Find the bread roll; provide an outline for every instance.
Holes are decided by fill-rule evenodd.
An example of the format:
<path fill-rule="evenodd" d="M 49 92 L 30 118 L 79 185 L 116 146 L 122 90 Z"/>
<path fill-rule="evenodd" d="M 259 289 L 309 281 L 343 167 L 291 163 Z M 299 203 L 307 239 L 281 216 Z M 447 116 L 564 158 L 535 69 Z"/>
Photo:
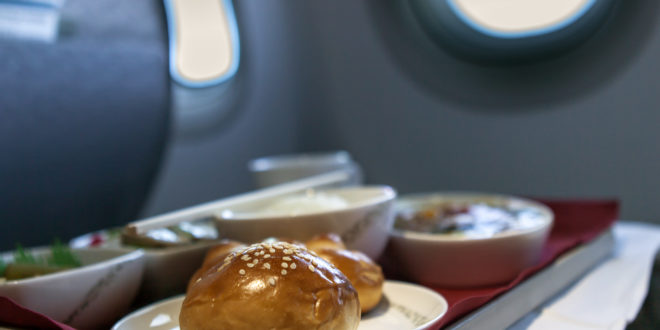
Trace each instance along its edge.
<path fill-rule="evenodd" d="M 232 251 L 240 249 L 246 246 L 242 243 L 231 240 L 223 239 L 219 243 L 208 250 L 205 257 L 201 269 L 207 269 L 213 266 L 218 263 L 222 262 L 226 256 L 230 254 Z"/>
<path fill-rule="evenodd" d="M 358 251 L 352 251 L 340 249 L 328 248 L 323 248 L 314 251 L 322 258 L 334 265 L 347 277 L 358 293 L 362 313 L 366 313 L 375 307 L 380 302 L 382 295 L 382 290 L 384 283 L 384 276 L 381 267 L 364 254 Z"/>
<path fill-rule="evenodd" d="M 359 251 L 351 251 L 347 250 L 340 236 L 336 234 L 331 233 L 316 236 L 305 243 L 308 248 L 316 253 L 321 257 L 335 266 L 346 275 L 358 292 L 361 308 L 361 312 L 365 313 L 375 307 L 379 302 L 382 296 L 382 289 L 384 282 L 384 277 L 381 267 L 368 257 Z"/>
<path fill-rule="evenodd" d="M 279 242 L 284 242 L 303 247 L 305 247 L 305 244 L 300 241 L 294 239 L 281 237 L 269 237 L 262 240 L 262 244 L 263 243 L 273 244 Z"/>
<path fill-rule="evenodd" d="M 223 239 L 216 245 L 210 248 L 207 252 L 204 259 L 201 267 L 193 274 L 188 283 L 186 291 L 188 291 L 192 285 L 199 281 L 205 272 L 216 264 L 222 262 L 226 256 L 230 254 L 233 251 L 245 247 L 245 245 L 239 242 L 225 239 Z"/>
<path fill-rule="evenodd" d="M 356 329 L 360 320 L 360 308 L 357 293 L 345 275 L 328 262 L 314 255 L 303 247 L 283 242 L 276 243 L 257 243 L 240 250 L 232 252 L 220 263 L 207 270 L 196 284 L 190 287 L 182 306 L 179 321 L 182 330 L 191 329 Z"/>
<path fill-rule="evenodd" d="M 334 249 L 347 249 L 343 242 L 340 236 L 333 233 L 318 235 L 304 243 L 309 250 L 315 251 L 327 248 Z"/>

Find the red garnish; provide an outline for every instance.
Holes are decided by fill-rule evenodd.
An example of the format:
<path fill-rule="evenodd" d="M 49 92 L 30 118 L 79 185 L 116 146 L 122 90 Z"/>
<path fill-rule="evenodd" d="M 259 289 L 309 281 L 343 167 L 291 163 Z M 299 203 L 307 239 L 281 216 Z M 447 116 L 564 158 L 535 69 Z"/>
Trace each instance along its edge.
<path fill-rule="evenodd" d="M 92 246 L 92 247 L 101 245 L 105 240 L 101 234 L 93 234 L 91 237 L 90 244 L 88 245 Z"/>

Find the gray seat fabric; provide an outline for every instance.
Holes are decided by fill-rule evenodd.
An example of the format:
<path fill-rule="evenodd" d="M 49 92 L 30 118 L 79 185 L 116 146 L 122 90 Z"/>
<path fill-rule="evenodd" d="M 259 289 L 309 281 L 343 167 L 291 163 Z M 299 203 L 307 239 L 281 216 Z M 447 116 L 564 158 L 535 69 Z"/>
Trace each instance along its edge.
<path fill-rule="evenodd" d="M 165 18 L 161 1 L 109 0 L 67 0 L 63 8 L 59 40 L 53 44 L 22 40 L 0 39 L 0 250 L 12 249 L 17 242 L 27 246 L 48 244 L 56 237 L 64 240 L 89 231 L 123 224 L 137 217 L 157 171 L 166 141 L 169 125 L 169 80 Z"/>

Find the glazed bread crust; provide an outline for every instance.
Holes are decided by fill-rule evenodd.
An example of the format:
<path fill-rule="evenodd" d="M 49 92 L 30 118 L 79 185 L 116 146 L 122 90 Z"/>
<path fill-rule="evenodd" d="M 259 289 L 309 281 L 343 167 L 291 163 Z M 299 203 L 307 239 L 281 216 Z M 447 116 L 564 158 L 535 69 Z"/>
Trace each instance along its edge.
<path fill-rule="evenodd" d="M 384 283 L 384 276 L 381 267 L 364 254 L 358 251 L 353 251 L 347 250 L 340 238 L 335 234 L 327 234 L 313 238 L 306 242 L 307 247 L 316 253 L 321 257 L 338 268 L 349 280 L 356 289 L 359 297 L 362 313 L 366 313 L 375 307 L 380 302 L 382 295 L 382 290 Z"/>
<path fill-rule="evenodd" d="M 242 249 L 233 251 L 220 262 L 205 271 L 201 277 L 190 286 L 182 307 L 179 320 L 182 329 L 356 329 L 360 320 L 360 305 L 357 292 L 345 275 L 334 266 L 301 246 L 283 242 L 254 244 Z"/>
<path fill-rule="evenodd" d="M 186 291 L 187 292 L 194 283 L 200 280 L 204 273 L 218 263 L 221 263 L 227 255 L 228 255 L 233 251 L 245 247 L 245 245 L 240 242 L 224 239 L 219 242 L 219 243 L 208 250 L 206 254 L 201 267 L 193 274 L 189 280 Z"/>
<path fill-rule="evenodd" d="M 347 249 L 343 241 L 339 235 L 332 233 L 317 235 L 304 243 L 307 248 L 313 251 L 318 251 L 324 249 Z"/>

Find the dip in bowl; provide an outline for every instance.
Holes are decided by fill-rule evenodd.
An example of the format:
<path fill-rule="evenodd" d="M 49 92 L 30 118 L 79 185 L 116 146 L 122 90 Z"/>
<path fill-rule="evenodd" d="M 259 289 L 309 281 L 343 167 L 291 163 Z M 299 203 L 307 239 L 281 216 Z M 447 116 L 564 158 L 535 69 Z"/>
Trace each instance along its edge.
<path fill-rule="evenodd" d="M 552 225 L 554 217 L 550 209 L 542 204 L 529 200 L 510 196 L 478 193 L 432 193 L 416 195 L 404 196 L 396 204 L 396 222 L 391 235 L 392 251 L 406 276 L 423 284 L 444 287 L 476 287 L 500 284 L 512 280 L 523 270 L 537 263 Z"/>
<path fill-rule="evenodd" d="M 377 259 L 384 250 L 394 219 L 393 203 L 397 194 L 390 186 L 358 186 L 323 190 L 309 190 L 303 193 L 261 200 L 222 210 L 216 214 L 216 224 L 220 236 L 247 243 L 258 242 L 269 237 L 274 237 L 305 241 L 317 235 L 330 232 L 339 234 L 349 249 L 362 251 L 373 259 Z"/>

